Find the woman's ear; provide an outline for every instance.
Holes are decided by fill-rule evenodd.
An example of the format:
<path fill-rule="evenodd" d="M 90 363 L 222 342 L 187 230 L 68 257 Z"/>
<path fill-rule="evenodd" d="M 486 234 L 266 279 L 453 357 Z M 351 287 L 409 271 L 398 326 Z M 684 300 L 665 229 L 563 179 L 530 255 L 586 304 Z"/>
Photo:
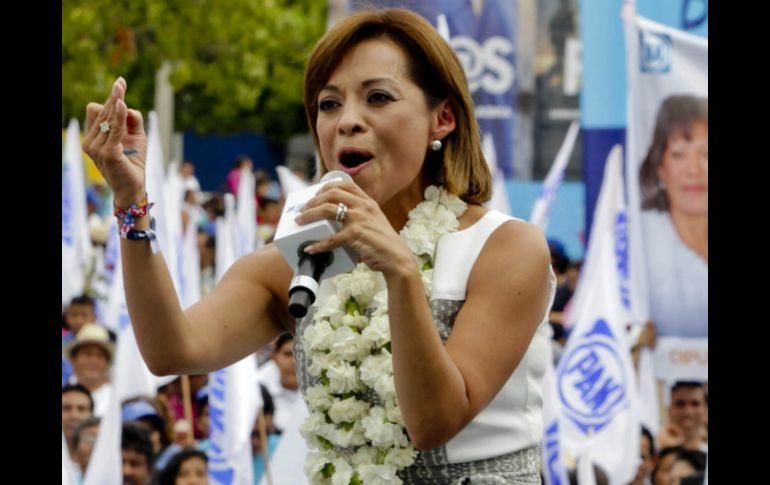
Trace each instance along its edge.
<path fill-rule="evenodd" d="M 456 127 L 456 120 L 454 111 L 448 98 L 439 103 L 440 104 L 433 109 L 434 119 L 434 128 L 432 134 L 432 140 L 441 140 L 453 132 Z"/>

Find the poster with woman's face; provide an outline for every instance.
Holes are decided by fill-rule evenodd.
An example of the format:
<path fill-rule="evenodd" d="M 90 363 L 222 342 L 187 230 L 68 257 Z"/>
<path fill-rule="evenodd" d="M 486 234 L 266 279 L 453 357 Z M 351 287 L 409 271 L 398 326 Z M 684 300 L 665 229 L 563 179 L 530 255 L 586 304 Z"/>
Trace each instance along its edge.
<path fill-rule="evenodd" d="M 636 285 L 640 289 L 636 314 L 652 320 L 656 326 L 657 334 L 676 348 L 695 342 L 688 352 L 707 352 L 708 322 L 708 41 L 691 35 L 636 17 L 635 32 L 629 37 L 637 44 L 630 46 L 628 63 L 629 89 L 626 175 L 629 204 L 629 234 L 632 271 Z"/>

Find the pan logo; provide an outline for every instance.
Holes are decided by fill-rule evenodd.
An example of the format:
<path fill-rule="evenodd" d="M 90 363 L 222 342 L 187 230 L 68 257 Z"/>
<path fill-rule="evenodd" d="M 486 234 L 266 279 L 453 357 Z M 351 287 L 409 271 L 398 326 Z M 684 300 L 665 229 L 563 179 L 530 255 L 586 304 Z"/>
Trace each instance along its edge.
<path fill-rule="evenodd" d="M 562 358 L 557 369 L 557 390 L 566 416 L 575 423 L 582 432 L 587 433 L 590 427 L 597 432 L 610 423 L 614 417 L 629 405 L 627 388 L 628 384 L 618 352 L 621 347 L 603 319 L 599 319 L 595 322 L 592 330 L 587 334 L 577 336 L 580 340 L 579 344 L 571 349 Z"/>
<path fill-rule="evenodd" d="M 640 31 L 639 48 L 640 46 L 640 68 L 642 73 L 664 74 L 670 71 L 672 59 L 672 40 L 670 35 L 660 32 Z"/>
<path fill-rule="evenodd" d="M 450 44 L 460 60 L 466 74 L 471 92 L 474 93 L 480 88 L 493 95 L 500 95 L 506 93 L 512 89 L 514 80 L 514 67 L 512 63 L 514 48 L 511 41 L 501 36 L 494 36 L 490 37 L 480 44 L 473 38 L 462 36 L 456 36 L 451 38 Z"/>

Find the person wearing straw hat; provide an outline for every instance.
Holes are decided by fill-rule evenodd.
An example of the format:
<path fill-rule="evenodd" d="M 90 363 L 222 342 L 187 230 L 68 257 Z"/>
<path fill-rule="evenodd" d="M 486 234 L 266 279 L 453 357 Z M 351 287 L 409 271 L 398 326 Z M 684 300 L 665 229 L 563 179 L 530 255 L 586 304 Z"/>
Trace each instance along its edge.
<path fill-rule="evenodd" d="M 73 340 L 68 345 L 66 351 L 70 358 L 73 368 L 73 375 L 70 379 L 71 383 L 79 383 L 86 387 L 91 393 L 94 403 L 94 415 L 101 418 L 106 410 L 112 390 L 112 385 L 110 381 L 109 371 L 114 351 L 114 344 L 110 341 L 107 329 L 95 323 L 87 323 L 82 327 Z"/>

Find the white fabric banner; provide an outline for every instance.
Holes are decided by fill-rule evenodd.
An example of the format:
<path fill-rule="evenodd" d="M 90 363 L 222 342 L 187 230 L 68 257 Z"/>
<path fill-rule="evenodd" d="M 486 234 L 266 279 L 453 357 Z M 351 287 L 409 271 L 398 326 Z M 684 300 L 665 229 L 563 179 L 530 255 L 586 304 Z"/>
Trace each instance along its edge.
<path fill-rule="evenodd" d="M 591 457 L 605 471 L 612 485 L 626 485 L 635 475 L 640 458 L 640 429 L 637 390 L 625 329 L 629 316 L 627 294 L 627 249 L 626 218 L 622 172 L 622 153 L 619 145 L 611 150 L 605 167 L 604 176 L 595 213 L 594 224 L 584 266 L 573 299 L 573 305 L 567 317 L 572 323 L 573 329 L 556 369 L 556 382 L 560 403 L 559 429 L 566 461 L 571 461 L 585 452 L 585 448 L 592 435 Z"/>
<path fill-rule="evenodd" d="M 73 297 L 82 294 L 85 281 L 84 271 L 92 249 L 87 222 L 87 214 L 85 180 L 85 176 L 80 139 L 79 123 L 77 119 L 72 119 L 67 127 L 62 168 L 62 304 L 68 304 Z"/>

